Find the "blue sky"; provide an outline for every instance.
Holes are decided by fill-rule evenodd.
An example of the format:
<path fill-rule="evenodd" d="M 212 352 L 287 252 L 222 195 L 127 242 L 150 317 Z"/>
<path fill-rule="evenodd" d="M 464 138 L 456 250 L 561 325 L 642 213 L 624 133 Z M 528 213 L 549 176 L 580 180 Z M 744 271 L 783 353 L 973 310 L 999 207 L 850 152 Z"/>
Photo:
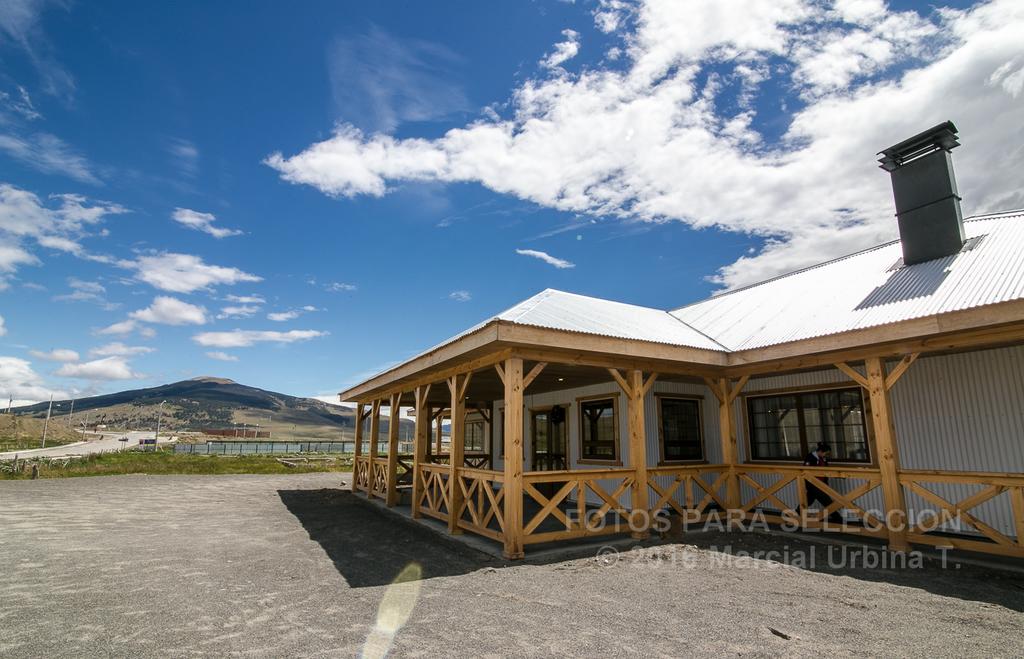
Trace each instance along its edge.
<path fill-rule="evenodd" d="M 977 212 L 1023 205 L 1019 181 L 1008 174 L 1024 156 L 1000 146 L 1020 142 L 1024 76 L 1024 18 L 1014 2 L 936 7 L 925 3 L 836 2 L 699 3 L 603 0 L 464 3 L 74 3 L 17 0 L 0 7 L 0 391 L 23 401 L 140 387 L 208 374 L 297 395 L 328 395 L 549 287 L 665 309 L 894 237 L 887 177 L 873 165 L 877 149 L 947 118 L 957 122 L 965 145 L 956 155 L 966 211 Z"/>

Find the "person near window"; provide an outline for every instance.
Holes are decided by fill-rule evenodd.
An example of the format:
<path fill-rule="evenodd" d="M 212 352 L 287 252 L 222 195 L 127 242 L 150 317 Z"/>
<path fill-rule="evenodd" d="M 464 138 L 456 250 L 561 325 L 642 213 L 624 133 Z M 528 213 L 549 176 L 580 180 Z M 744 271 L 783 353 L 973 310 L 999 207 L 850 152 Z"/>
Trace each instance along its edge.
<path fill-rule="evenodd" d="M 815 450 L 809 453 L 803 462 L 804 466 L 819 467 L 827 467 L 831 449 L 830 445 L 824 442 L 819 442 Z M 814 484 L 805 481 L 807 503 L 808 508 L 816 502 L 821 504 L 823 510 L 833 504 L 833 499 L 826 493 Z M 843 519 L 837 510 L 828 515 L 828 522 L 842 523 Z M 817 477 L 826 486 L 830 480 L 825 476 Z"/>

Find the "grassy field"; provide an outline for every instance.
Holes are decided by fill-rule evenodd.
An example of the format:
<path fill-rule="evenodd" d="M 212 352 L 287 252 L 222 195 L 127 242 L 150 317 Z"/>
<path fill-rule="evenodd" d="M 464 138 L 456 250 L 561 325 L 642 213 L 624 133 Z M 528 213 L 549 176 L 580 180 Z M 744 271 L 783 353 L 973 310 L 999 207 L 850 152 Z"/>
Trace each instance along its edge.
<path fill-rule="evenodd" d="M 0 414 L 0 452 L 40 448 L 44 420 L 25 416 L 18 416 L 10 414 Z M 81 436 L 75 431 L 67 427 L 66 420 L 51 419 L 47 431 L 46 446 L 56 446 L 81 441 Z"/>
<path fill-rule="evenodd" d="M 69 461 L 66 466 L 57 462 L 52 464 L 40 463 L 39 478 L 57 478 L 133 474 L 147 474 L 152 475 L 171 474 L 282 474 L 349 471 L 352 467 L 339 463 L 310 463 L 292 467 L 279 463 L 276 456 L 214 456 L 179 454 L 164 449 L 154 452 L 131 451 L 101 454 Z M 30 479 L 31 469 L 18 473 L 12 473 L 8 463 L 7 468 L 0 468 L 0 480 Z"/>

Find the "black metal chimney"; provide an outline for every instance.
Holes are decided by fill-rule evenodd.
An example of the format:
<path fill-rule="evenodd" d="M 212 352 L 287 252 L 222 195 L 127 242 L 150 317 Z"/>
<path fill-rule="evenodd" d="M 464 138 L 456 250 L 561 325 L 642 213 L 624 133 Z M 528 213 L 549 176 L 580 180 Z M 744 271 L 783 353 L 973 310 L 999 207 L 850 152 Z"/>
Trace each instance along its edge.
<path fill-rule="evenodd" d="M 959 195 L 957 189 L 950 151 L 959 145 L 956 128 L 952 122 L 947 121 L 884 150 L 879 152 L 881 168 L 890 172 L 902 247 L 904 264 L 910 265 L 954 254 L 961 250 L 965 239 Z"/>

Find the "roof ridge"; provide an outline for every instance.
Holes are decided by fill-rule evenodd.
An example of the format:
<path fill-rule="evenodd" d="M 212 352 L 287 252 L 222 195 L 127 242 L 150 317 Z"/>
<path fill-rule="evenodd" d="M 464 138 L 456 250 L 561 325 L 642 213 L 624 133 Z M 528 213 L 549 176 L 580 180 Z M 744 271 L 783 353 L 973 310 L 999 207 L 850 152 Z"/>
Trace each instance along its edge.
<path fill-rule="evenodd" d="M 671 309 L 670 313 L 703 303 L 711 299 L 716 299 L 763 285 L 788 277 L 796 275 L 845 260 L 889 246 L 895 243 L 899 243 L 900 239 L 893 240 L 801 268 L 774 276 L 764 280 L 726 291 Z M 973 215 L 963 219 L 963 223 L 992 219 L 999 217 L 1011 217 L 1018 214 L 1024 217 L 1024 208 L 1012 210 L 995 212 Z"/>

